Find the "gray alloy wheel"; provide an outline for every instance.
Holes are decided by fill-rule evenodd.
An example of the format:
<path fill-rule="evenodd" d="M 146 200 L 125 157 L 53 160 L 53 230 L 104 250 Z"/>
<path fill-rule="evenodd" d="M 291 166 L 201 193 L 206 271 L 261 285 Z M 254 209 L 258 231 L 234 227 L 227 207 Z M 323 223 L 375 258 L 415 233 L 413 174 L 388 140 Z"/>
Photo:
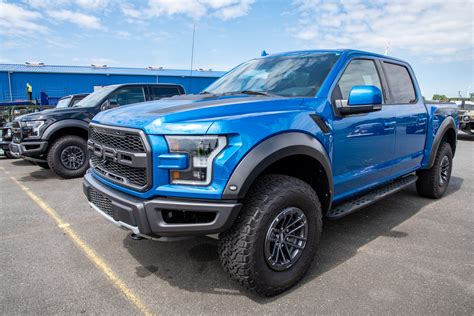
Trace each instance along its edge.
<path fill-rule="evenodd" d="M 80 168 L 84 164 L 85 160 L 85 153 L 80 147 L 72 145 L 74 146 L 69 146 L 64 148 L 61 153 L 61 162 L 64 167 L 70 170 L 76 170 Z"/>
<path fill-rule="evenodd" d="M 288 269 L 296 263 L 300 257 L 306 245 L 308 226 L 306 217 L 302 210 L 296 207 L 290 207 L 284 209 L 277 215 L 268 228 L 265 241 L 265 256 L 267 263 L 271 269 L 278 271 L 283 271 Z"/>

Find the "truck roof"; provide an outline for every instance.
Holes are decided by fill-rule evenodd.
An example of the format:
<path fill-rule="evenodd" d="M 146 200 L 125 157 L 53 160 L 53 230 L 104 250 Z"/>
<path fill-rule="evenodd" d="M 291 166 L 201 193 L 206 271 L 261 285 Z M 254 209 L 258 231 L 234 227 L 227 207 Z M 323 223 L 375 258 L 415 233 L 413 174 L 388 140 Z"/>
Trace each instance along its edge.
<path fill-rule="evenodd" d="M 356 54 L 362 54 L 371 56 L 376 57 L 388 59 L 392 60 L 407 63 L 400 59 L 389 56 L 384 55 L 366 51 L 351 49 L 323 49 L 321 50 L 311 50 L 291 51 L 272 54 L 269 54 L 268 57 L 283 56 L 299 56 L 315 54 L 329 53 L 349 55 Z"/>
<path fill-rule="evenodd" d="M 103 87 L 112 87 L 131 86 L 141 86 L 146 85 L 153 86 L 174 87 L 179 86 L 177 87 L 182 87 L 182 85 L 181 84 L 169 83 L 119 83 L 121 84 L 117 84 L 107 85 Z"/>

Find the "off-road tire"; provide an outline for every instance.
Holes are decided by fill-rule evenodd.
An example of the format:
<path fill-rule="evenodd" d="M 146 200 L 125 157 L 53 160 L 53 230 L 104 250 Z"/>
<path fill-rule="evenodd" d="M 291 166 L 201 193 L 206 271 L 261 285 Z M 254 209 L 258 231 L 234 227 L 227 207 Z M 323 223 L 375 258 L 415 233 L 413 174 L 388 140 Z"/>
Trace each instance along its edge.
<path fill-rule="evenodd" d="M 50 168 L 47 162 L 36 162 L 35 164 L 44 169 L 50 169 Z"/>
<path fill-rule="evenodd" d="M 85 173 L 89 167 L 88 153 L 87 148 L 87 143 L 85 139 L 81 137 L 73 135 L 68 135 L 57 139 L 52 145 L 48 152 L 47 157 L 47 161 L 49 166 L 55 173 L 61 177 L 66 179 L 73 178 L 82 177 Z M 61 161 L 61 154 L 63 150 L 70 146 L 74 146 L 78 147 L 83 150 L 85 156 L 84 158 L 84 162 L 80 168 L 76 169 L 69 169 L 65 167 Z"/>
<path fill-rule="evenodd" d="M 320 202 L 314 190 L 304 181 L 285 175 L 266 175 L 257 179 L 244 200 L 243 207 L 233 225 L 229 230 L 221 234 L 218 249 L 220 259 L 224 269 L 231 277 L 252 292 L 264 296 L 273 296 L 281 293 L 293 286 L 303 277 L 310 267 L 316 252 L 322 230 L 322 214 Z M 302 210 L 308 222 L 308 228 L 306 245 L 299 258 L 294 265 L 284 271 L 276 271 L 270 268 L 264 255 L 264 247 L 267 231 L 277 214 L 287 207 L 296 207 Z"/>
<path fill-rule="evenodd" d="M 433 166 L 429 169 L 425 170 L 420 170 L 417 172 L 418 178 L 416 185 L 417 192 L 421 196 L 430 198 L 437 199 L 444 195 L 446 191 L 451 176 L 452 166 L 452 162 L 453 156 L 451 147 L 448 142 L 444 142 L 440 144 L 437 152 Z M 449 165 L 448 176 L 447 181 L 440 185 L 440 179 L 443 157 L 447 157 L 449 161 Z"/>

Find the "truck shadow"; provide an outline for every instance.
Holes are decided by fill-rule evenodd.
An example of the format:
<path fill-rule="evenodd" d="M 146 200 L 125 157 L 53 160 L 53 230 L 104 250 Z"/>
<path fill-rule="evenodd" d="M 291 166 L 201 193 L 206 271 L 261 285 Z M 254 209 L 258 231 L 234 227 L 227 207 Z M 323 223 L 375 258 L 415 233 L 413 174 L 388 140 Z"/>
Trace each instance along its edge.
<path fill-rule="evenodd" d="M 459 133 L 457 136 L 458 140 L 469 141 L 474 141 L 474 135 L 463 134 Z"/>
<path fill-rule="evenodd" d="M 19 180 L 19 181 L 24 182 L 38 181 L 42 181 L 47 179 L 51 179 L 55 178 L 60 180 L 64 180 L 59 177 L 52 171 L 47 169 L 43 169 L 39 167 L 36 167 L 39 169 L 29 173 L 29 175 L 22 176 Z"/>
<path fill-rule="evenodd" d="M 355 256 L 360 248 L 381 236 L 389 238 L 406 238 L 407 233 L 394 228 L 418 213 L 421 209 L 434 201 L 419 197 L 414 186 L 412 186 L 364 209 L 336 221 L 325 221 L 320 247 L 313 266 L 303 280 L 292 289 L 276 297 L 270 298 L 262 298 L 249 293 L 228 277 L 221 267 L 217 253 L 217 240 L 207 237 L 203 237 L 171 242 L 161 242 L 145 240 L 135 241 L 127 237 L 123 242 L 124 246 L 137 261 L 136 274 L 139 278 L 157 278 L 168 283 L 169 285 L 186 291 L 226 295 L 244 295 L 260 304 L 266 304 L 290 293 L 304 284 L 315 279 Z M 463 182 L 462 178 L 452 177 L 446 196 L 454 193 L 460 189 Z"/>

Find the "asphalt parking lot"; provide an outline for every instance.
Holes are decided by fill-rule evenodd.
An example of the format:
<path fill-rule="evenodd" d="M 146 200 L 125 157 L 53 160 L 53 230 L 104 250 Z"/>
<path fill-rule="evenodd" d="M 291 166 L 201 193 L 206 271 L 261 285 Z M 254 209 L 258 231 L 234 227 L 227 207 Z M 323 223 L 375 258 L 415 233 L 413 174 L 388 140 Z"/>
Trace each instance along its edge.
<path fill-rule="evenodd" d="M 140 314 L 144 313 L 165 314 L 400 314 L 474 315 L 474 140 L 463 136 L 459 141 L 450 185 L 446 196 L 438 201 L 421 198 L 412 187 L 338 221 L 326 222 L 318 256 L 309 274 L 293 289 L 277 297 L 266 299 L 253 296 L 229 279 L 220 266 L 217 255 L 217 240 L 207 237 L 168 242 L 130 240 L 128 233 L 113 226 L 90 208 L 82 192 L 81 179 L 61 180 L 48 170 L 41 169 L 22 160 L 0 159 L 0 226 L 2 233 L 0 237 L 0 314 Z"/>

